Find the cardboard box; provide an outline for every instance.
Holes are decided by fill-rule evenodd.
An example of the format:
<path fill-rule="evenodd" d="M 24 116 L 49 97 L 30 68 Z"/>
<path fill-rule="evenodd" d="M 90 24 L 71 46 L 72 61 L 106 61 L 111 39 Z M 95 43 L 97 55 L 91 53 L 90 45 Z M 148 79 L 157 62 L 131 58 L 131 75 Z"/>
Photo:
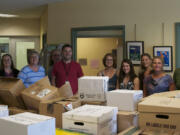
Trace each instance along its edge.
<path fill-rule="evenodd" d="M 159 97 L 164 97 L 173 98 L 177 97 L 175 98 L 180 98 L 180 90 L 174 90 L 176 91 L 172 91 L 157 93 L 153 94 L 147 97 L 157 97 L 155 96 Z"/>
<path fill-rule="evenodd" d="M 56 118 L 56 127 L 58 128 L 62 128 L 62 113 L 63 113 L 69 110 L 67 110 L 67 106 L 72 106 L 73 109 L 78 107 L 81 106 L 81 102 L 77 99 L 69 98 L 71 99 L 59 98 L 56 99 L 44 101 L 40 103 L 39 112 L 40 114 L 54 117 Z"/>
<path fill-rule="evenodd" d="M 0 118 L 0 128 L 1 134 L 6 135 L 55 135 L 55 118 L 41 115 L 36 114 L 32 113 L 19 113 L 21 114 L 12 115 L 8 117 L 6 117 Z"/>
<path fill-rule="evenodd" d="M 22 99 L 21 97 L 21 93 L 24 89 L 25 87 L 23 83 L 20 79 L 14 78 L 6 78 L 0 77 L 0 97 L 2 101 L 2 103 L 8 105 L 8 106 L 17 107 L 24 108 L 24 104 Z"/>
<path fill-rule="evenodd" d="M 138 104 L 138 111 L 140 112 L 139 117 L 139 125 L 141 129 L 147 129 L 155 131 L 161 131 L 161 130 L 169 132 L 170 131 L 180 131 L 180 123 L 179 125 L 180 117 L 180 99 L 176 98 L 158 97 L 150 97 L 152 98 L 147 98 L 147 99 L 143 101 Z"/>
<path fill-rule="evenodd" d="M 164 130 L 160 131 L 155 131 L 149 130 L 145 130 L 140 134 L 143 135 L 180 135 L 180 132 L 166 131 L 162 131 Z"/>
<path fill-rule="evenodd" d="M 35 110 L 25 110 L 20 108 L 14 107 L 10 107 L 8 108 L 9 110 L 9 115 L 13 115 L 26 112 L 37 113 L 39 113 Z"/>
<path fill-rule="evenodd" d="M 168 131 L 170 132 L 165 131 L 161 130 L 163 131 L 159 131 L 147 130 L 142 130 L 136 127 L 133 126 L 119 133 L 118 135 L 180 135 L 180 132 L 172 132 Z"/>
<path fill-rule="evenodd" d="M 113 106 L 118 107 L 119 110 L 124 111 L 137 111 L 137 105 L 140 100 L 143 96 L 143 92 L 140 90 L 115 90 L 113 91 L 107 92 L 107 106 Z"/>
<path fill-rule="evenodd" d="M 142 133 L 143 131 L 136 127 L 132 126 L 119 133 L 117 134 L 120 135 L 142 135 Z"/>
<path fill-rule="evenodd" d="M 8 107 L 7 105 L 0 105 L 0 117 L 5 117 L 9 116 L 9 112 Z"/>
<path fill-rule="evenodd" d="M 137 127 L 138 127 L 138 114 L 140 113 L 136 112 L 131 112 L 123 111 L 119 111 L 117 115 L 117 126 L 118 132 L 120 132 L 132 126 Z"/>
<path fill-rule="evenodd" d="M 60 95 L 60 97 L 63 97 L 68 98 L 73 97 L 72 87 L 71 89 L 70 83 L 67 83 L 63 85 L 59 88 L 58 87 L 58 91 Z"/>
<path fill-rule="evenodd" d="M 58 99 L 48 100 L 40 103 L 39 112 L 39 114 L 55 117 L 56 119 L 56 127 L 58 128 L 62 128 L 62 113 L 67 112 L 65 111 L 69 111 L 68 110 L 67 106 L 72 106 L 73 109 L 78 107 L 81 106 L 81 102 L 77 99 L 73 98 L 68 99 L 62 98 L 56 98 Z"/>
<path fill-rule="evenodd" d="M 92 105 L 99 105 L 106 106 L 106 102 L 94 101 L 82 101 L 81 104 L 83 105 L 87 104 Z"/>
<path fill-rule="evenodd" d="M 43 84 L 44 85 L 40 85 L 36 83 L 32 85 L 28 88 L 27 88 L 21 93 L 25 104 L 28 109 L 37 110 L 39 110 L 39 105 L 41 101 L 43 101 L 59 97 L 59 94 L 57 88 L 52 86 L 46 86 Z"/>
<path fill-rule="evenodd" d="M 78 89 L 79 99 L 82 101 L 104 101 L 102 102 L 106 101 L 106 93 L 108 89 L 108 82 L 109 78 L 104 76 L 105 77 L 101 76 L 83 76 L 85 77 L 81 77 L 78 81 Z"/>
<path fill-rule="evenodd" d="M 63 129 L 68 129 L 70 130 L 82 132 L 94 135 L 116 135 L 117 133 L 117 111 L 118 111 L 117 107 L 100 106 L 94 105 L 85 105 L 65 113 L 63 113 Z"/>

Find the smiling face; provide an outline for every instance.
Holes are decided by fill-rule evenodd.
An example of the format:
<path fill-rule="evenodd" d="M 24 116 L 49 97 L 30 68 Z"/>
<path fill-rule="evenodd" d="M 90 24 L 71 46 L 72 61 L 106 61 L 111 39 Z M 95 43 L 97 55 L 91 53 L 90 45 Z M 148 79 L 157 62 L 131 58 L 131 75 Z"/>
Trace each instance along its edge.
<path fill-rule="evenodd" d="M 141 63 L 143 67 L 148 68 L 150 65 L 151 67 L 152 60 L 147 56 L 143 56 L 141 60 Z"/>
<path fill-rule="evenodd" d="M 31 55 L 29 61 L 30 59 L 30 65 L 38 65 L 39 61 L 39 56 L 38 55 L 34 53 L 34 54 Z"/>
<path fill-rule="evenodd" d="M 11 67 L 11 63 L 12 64 L 10 56 L 4 56 L 3 59 L 3 63 L 4 67 Z"/>
<path fill-rule="evenodd" d="M 159 72 L 163 70 L 163 63 L 161 59 L 159 58 L 154 58 L 152 63 L 152 67 L 155 72 Z"/>
<path fill-rule="evenodd" d="M 62 57 L 64 61 L 70 61 L 72 57 L 72 49 L 69 47 L 65 47 L 62 52 Z"/>
<path fill-rule="evenodd" d="M 123 71 L 125 74 L 129 74 L 130 70 L 130 65 L 128 63 L 124 62 L 123 65 Z"/>
<path fill-rule="evenodd" d="M 105 62 L 106 67 L 113 67 L 113 57 L 111 56 L 107 56 Z"/>

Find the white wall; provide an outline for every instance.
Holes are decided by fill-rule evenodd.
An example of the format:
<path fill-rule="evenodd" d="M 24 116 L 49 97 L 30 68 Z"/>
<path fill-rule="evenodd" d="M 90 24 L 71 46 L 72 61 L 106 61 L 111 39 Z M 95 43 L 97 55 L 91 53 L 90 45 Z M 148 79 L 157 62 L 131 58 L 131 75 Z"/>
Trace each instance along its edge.
<path fill-rule="evenodd" d="M 162 23 L 164 23 L 164 45 L 175 45 L 174 26 L 174 22 L 180 22 L 180 7 L 179 9 L 180 1 L 178 0 L 70 0 L 72 1 L 61 2 L 59 3 L 49 4 L 48 9 L 48 43 L 54 43 L 69 42 L 70 44 L 71 39 L 71 35 L 70 31 L 72 27 L 81 27 L 102 26 L 121 25 L 125 25 L 126 33 L 126 41 L 134 40 L 134 26 L 136 23 L 136 40 L 143 40 L 145 43 L 145 52 L 152 54 L 152 45 L 162 45 Z"/>

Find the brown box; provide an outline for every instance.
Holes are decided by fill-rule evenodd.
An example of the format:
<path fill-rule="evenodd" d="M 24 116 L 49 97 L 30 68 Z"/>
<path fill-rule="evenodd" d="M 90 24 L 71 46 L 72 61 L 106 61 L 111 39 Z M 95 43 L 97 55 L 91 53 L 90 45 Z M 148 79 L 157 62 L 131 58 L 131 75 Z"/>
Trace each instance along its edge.
<path fill-rule="evenodd" d="M 32 85 L 28 88 L 24 89 L 25 90 L 21 93 L 25 104 L 28 109 L 37 110 L 39 109 L 39 105 L 41 101 L 43 101 L 59 97 L 59 94 L 57 88 L 52 86 L 45 86 L 45 83 L 44 85 L 40 85 L 37 83 L 36 83 Z"/>
<path fill-rule="evenodd" d="M 72 104 L 73 109 L 74 108 L 78 108 L 77 107 L 81 106 L 81 102 L 75 98 L 66 99 L 64 98 L 58 98 L 56 99 L 44 101 L 40 103 L 39 113 L 43 115 L 51 116 L 56 118 L 56 127 L 58 128 L 62 128 L 62 113 L 66 112 L 67 111 L 65 107 L 66 105 L 71 104 Z"/>
<path fill-rule="evenodd" d="M 37 113 L 37 111 L 33 110 L 26 110 L 15 107 L 9 107 L 8 110 L 9 108 L 9 113 L 10 115 L 14 115 L 20 113 L 29 112 L 33 113 Z"/>
<path fill-rule="evenodd" d="M 91 105 L 99 105 L 106 106 L 106 102 L 94 101 L 82 101 L 82 105 L 88 104 Z"/>
<path fill-rule="evenodd" d="M 140 133 L 144 132 L 136 127 L 132 126 L 128 128 L 117 134 L 120 135 L 143 135 Z"/>
<path fill-rule="evenodd" d="M 119 111 L 117 115 L 117 131 L 120 132 L 132 126 L 138 127 L 138 114 L 140 113 L 136 112 L 131 112 L 123 111 Z"/>
<path fill-rule="evenodd" d="M 71 89 L 70 83 L 67 83 L 63 85 L 59 88 L 58 87 L 58 91 L 60 95 L 60 97 L 63 97 L 68 98 L 73 97 L 72 87 Z"/>
<path fill-rule="evenodd" d="M 142 129 L 146 130 L 159 131 L 163 130 L 164 131 L 171 132 L 171 131 L 175 132 L 180 131 L 180 123 L 179 125 L 180 117 L 180 99 L 176 98 L 160 97 L 159 95 L 158 97 L 154 97 L 148 98 L 138 104 L 138 111 L 140 112 L 139 117 L 139 127 Z"/>
<path fill-rule="evenodd" d="M 24 84 L 23 83 L 20 79 L 14 78 L 6 78 L 0 77 L 0 98 L 2 102 L 3 103 L 9 105 L 7 106 L 17 107 L 24 108 L 24 104 L 22 99 L 21 97 L 21 93 L 25 88 Z"/>

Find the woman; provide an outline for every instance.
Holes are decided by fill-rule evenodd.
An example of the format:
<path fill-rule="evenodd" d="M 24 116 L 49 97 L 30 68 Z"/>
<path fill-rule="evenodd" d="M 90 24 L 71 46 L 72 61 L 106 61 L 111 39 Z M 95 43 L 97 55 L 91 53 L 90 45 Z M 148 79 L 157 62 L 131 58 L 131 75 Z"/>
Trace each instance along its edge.
<path fill-rule="evenodd" d="M 105 67 L 105 69 L 99 72 L 98 75 L 99 76 L 108 76 L 109 78 L 108 91 L 115 90 L 116 88 L 117 76 L 117 72 L 115 68 L 116 68 L 116 65 L 115 60 L 112 54 L 111 53 L 107 53 L 104 57 L 103 60 L 103 64 Z"/>
<path fill-rule="evenodd" d="M 60 61 L 60 50 L 56 49 L 55 49 L 51 51 L 50 58 L 50 66 L 48 72 L 48 76 L 51 83 L 52 77 L 52 71 L 53 65 L 59 61 Z"/>
<path fill-rule="evenodd" d="M 33 84 L 39 80 L 45 77 L 45 71 L 43 67 L 39 65 L 39 53 L 34 50 L 32 50 L 28 55 L 27 59 L 28 61 L 28 65 L 23 68 L 18 75 L 18 79 L 19 77 L 23 82 L 26 88 Z"/>
<path fill-rule="evenodd" d="M 5 54 L 2 56 L 1 63 L 0 76 L 7 77 L 17 77 L 18 73 L 20 73 L 18 72 L 20 71 L 15 68 L 14 67 L 13 61 L 11 55 L 9 54 Z"/>
<path fill-rule="evenodd" d="M 121 64 L 121 66 L 119 76 L 117 83 L 117 89 L 122 89 L 135 90 L 139 90 L 139 79 L 135 73 L 134 68 L 132 62 L 128 59 L 124 59 Z"/>
<path fill-rule="evenodd" d="M 151 69 L 152 60 L 151 56 L 147 53 L 145 53 L 141 55 L 141 69 L 139 74 L 140 84 L 140 89 L 143 90 L 143 82 L 144 78 L 148 76 L 151 72 L 152 68 Z"/>
<path fill-rule="evenodd" d="M 152 74 L 145 78 L 144 81 L 144 96 L 148 96 L 152 94 L 157 93 L 168 91 L 175 90 L 175 85 L 171 76 L 167 74 L 165 74 L 163 70 L 163 66 L 164 62 L 162 58 L 158 56 L 157 56 L 153 58 L 152 63 Z"/>

